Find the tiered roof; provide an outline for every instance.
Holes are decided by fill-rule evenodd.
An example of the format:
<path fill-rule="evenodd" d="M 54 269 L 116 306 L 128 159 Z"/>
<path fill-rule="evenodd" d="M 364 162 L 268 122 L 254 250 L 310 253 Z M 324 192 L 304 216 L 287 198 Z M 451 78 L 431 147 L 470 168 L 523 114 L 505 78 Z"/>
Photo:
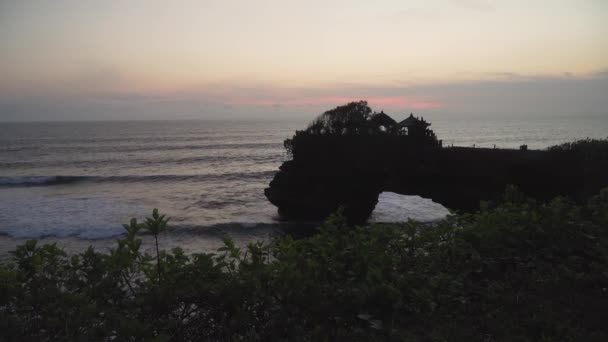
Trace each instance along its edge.
<path fill-rule="evenodd" d="M 382 111 L 379 113 L 373 114 L 370 119 L 371 122 L 375 124 L 380 125 L 387 127 L 391 127 L 396 125 L 398 123 L 388 115 Z"/>
<path fill-rule="evenodd" d="M 422 118 L 414 117 L 412 112 L 411 114 L 410 112 L 410 116 L 404 120 L 399 123 L 399 127 L 427 127 L 431 125 L 431 124 L 427 122 L 421 117 Z"/>

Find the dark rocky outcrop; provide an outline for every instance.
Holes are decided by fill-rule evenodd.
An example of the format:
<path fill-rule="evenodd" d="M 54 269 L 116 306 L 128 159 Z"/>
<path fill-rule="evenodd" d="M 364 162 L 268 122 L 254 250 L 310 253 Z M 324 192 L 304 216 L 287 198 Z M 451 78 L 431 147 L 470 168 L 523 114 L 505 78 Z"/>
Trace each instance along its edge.
<path fill-rule="evenodd" d="M 374 178 L 373 170 L 357 169 L 349 169 L 341 167 L 331 167 L 292 161 L 288 161 L 281 166 L 270 185 L 265 191 L 267 198 L 278 207 L 279 214 L 284 217 L 299 219 L 322 219 L 334 211 L 340 206 L 344 207 L 346 216 L 356 222 L 365 221 L 372 212 L 378 201 L 378 197 L 382 189 L 378 183 L 369 180 Z"/>
<path fill-rule="evenodd" d="M 575 199 L 586 199 L 603 187 L 608 186 L 608 141 L 583 141 L 541 151 L 537 150 L 492 149 L 459 147 L 443 148 L 432 133 L 425 127 L 419 133 L 406 135 L 402 131 L 391 129 L 392 134 L 370 133 L 369 129 L 349 129 L 356 134 L 325 134 L 316 127 L 316 131 L 300 131 L 285 144 L 294 158 L 282 165 L 264 193 L 269 201 L 276 206 L 283 217 L 303 219 L 322 219 L 342 205 L 346 215 L 353 222 L 364 222 L 374 209 L 381 191 L 390 191 L 406 195 L 417 195 L 431 199 L 453 210 L 473 211 L 479 208 L 480 200 L 497 200 L 508 185 L 514 185 L 530 196 L 542 200 L 562 195 Z"/>
<path fill-rule="evenodd" d="M 300 153 L 294 154 L 294 158 L 281 166 L 265 192 L 269 201 L 278 207 L 281 215 L 293 218 L 320 219 L 334 211 L 340 206 L 345 206 L 346 216 L 356 221 L 363 221 L 371 214 L 382 191 L 390 191 L 407 195 L 417 195 L 431 199 L 451 209 L 470 211 L 477 209 L 481 200 L 495 200 L 510 183 L 535 198 L 547 199 L 560 195 L 583 199 L 595 193 L 602 187 L 608 185 L 608 160 L 588 160 L 578 153 L 570 151 L 529 151 L 457 147 L 451 148 L 410 146 L 404 137 L 377 137 L 318 136 L 297 142 Z"/>
<path fill-rule="evenodd" d="M 572 151 L 551 151 L 491 149 L 456 147 L 451 148 L 411 146 L 405 137 L 371 136 L 363 137 L 351 136 L 311 136 L 298 141 L 298 150 L 293 159 L 284 163 L 271 182 L 265 193 L 270 202 L 277 206 L 281 215 L 293 218 L 322 218 L 343 205 L 347 216 L 355 221 L 364 221 L 374 209 L 380 192 L 387 191 L 430 198 L 451 209 L 470 211 L 477 209 L 481 200 L 495 200 L 511 183 L 536 199 L 548 199 L 561 194 L 576 199 L 587 198 L 608 184 L 608 159 L 589 160 L 580 154 Z"/>

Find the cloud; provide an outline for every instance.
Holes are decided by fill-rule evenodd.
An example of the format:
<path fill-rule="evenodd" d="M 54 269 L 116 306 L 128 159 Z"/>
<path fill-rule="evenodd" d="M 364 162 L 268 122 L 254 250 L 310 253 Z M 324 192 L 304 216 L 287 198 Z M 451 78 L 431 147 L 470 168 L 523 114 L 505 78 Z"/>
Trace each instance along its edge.
<path fill-rule="evenodd" d="M 398 110 L 409 108 L 437 108 L 441 107 L 441 103 L 430 100 L 425 100 L 414 97 L 398 96 L 374 96 L 370 97 L 344 96 L 323 96 L 309 97 L 305 96 L 303 97 L 295 97 L 279 99 L 273 98 L 263 99 L 246 99 L 240 98 L 232 102 L 231 105 L 269 106 L 275 107 L 286 108 L 297 106 L 307 106 L 311 107 L 324 106 L 329 107 L 360 100 L 366 100 L 370 105 L 389 109 Z"/>
<path fill-rule="evenodd" d="M 459 7 L 472 10 L 479 11 L 491 11 L 495 9 L 495 5 L 489 0 L 452 0 L 452 3 Z"/>
<path fill-rule="evenodd" d="M 395 24 L 401 24 L 406 23 L 411 24 L 413 21 L 418 22 L 424 22 L 436 20 L 440 19 L 439 15 L 440 11 L 438 8 L 428 7 L 411 7 L 394 11 L 391 12 L 385 15 L 380 16 L 379 20 L 386 21 Z"/>
<path fill-rule="evenodd" d="M 111 87 L 103 87 L 80 94 L 75 90 L 59 92 L 23 94 L 19 96 L 0 96 L 0 121 L 59 120 L 171 119 L 218 119 L 291 118 L 310 119 L 326 110 L 351 101 L 367 100 L 376 111 L 384 110 L 398 115 L 412 111 L 422 114 L 470 115 L 511 117 L 515 115 L 550 116 L 579 115 L 608 115 L 608 73 L 603 71 L 594 74 L 577 76 L 565 73 L 557 76 L 528 76 L 505 72 L 482 75 L 482 79 L 457 82 L 419 85 L 410 85 L 406 82 L 380 86 L 353 85 L 345 83 L 319 87 L 291 88 L 275 86 L 268 84 L 244 84 L 218 83 L 171 91 L 141 91 L 134 89 L 111 90 Z M 87 78 L 82 82 L 76 82 L 79 86 L 87 84 L 93 78 Z M 105 84 L 112 84 L 111 77 Z"/>

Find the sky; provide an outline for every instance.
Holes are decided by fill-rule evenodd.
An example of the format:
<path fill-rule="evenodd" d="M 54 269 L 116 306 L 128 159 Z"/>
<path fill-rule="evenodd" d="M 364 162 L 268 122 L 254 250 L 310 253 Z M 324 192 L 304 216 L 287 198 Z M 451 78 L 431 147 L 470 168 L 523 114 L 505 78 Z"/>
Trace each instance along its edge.
<path fill-rule="evenodd" d="M 0 121 L 155 119 L 201 119 L 308 118 L 351 100 L 367 100 L 374 109 L 397 113 L 439 113 L 443 115 L 544 115 L 549 116 L 608 115 L 608 0 L 432 0 L 420 1 L 396 0 L 309 0 L 305 1 L 275 0 L 237 1 L 167 0 L 0 0 Z"/>

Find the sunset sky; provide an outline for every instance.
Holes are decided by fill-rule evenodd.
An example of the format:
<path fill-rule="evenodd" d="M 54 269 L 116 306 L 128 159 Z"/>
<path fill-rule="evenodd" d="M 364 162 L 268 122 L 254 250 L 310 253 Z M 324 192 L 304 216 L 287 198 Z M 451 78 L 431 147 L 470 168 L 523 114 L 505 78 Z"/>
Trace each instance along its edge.
<path fill-rule="evenodd" d="M 374 109 L 395 112 L 495 115 L 608 115 L 608 0 L 439 0 L 417 1 L 393 0 L 359 1 L 318 0 L 296 1 L 205 1 L 107 0 L 103 1 L 61 0 L 44 1 L 0 0 L 0 121 L 57 120 L 240 118 L 300 118 L 313 116 L 326 109 L 352 100 L 367 99 Z"/>

